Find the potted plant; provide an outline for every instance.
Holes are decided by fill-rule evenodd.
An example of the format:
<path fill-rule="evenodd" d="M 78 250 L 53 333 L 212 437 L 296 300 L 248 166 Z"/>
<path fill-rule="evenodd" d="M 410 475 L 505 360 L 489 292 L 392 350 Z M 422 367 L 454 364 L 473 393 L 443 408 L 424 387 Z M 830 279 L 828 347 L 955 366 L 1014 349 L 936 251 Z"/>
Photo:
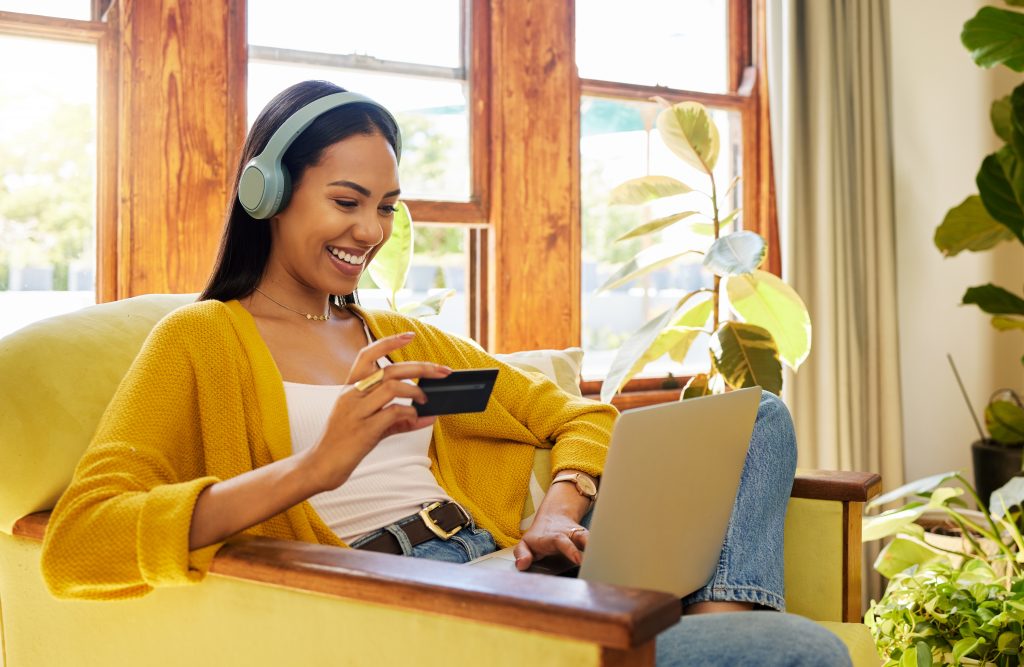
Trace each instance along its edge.
<path fill-rule="evenodd" d="M 1008 95 L 993 102 L 990 115 L 994 131 L 1004 144 L 984 159 L 976 177 L 978 192 L 950 210 L 935 233 L 934 243 L 947 258 L 964 251 L 981 252 L 1005 242 L 1024 245 L 1024 84 L 1020 84 Z M 972 447 L 977 486 L 983 498 L 1021 470 L 1021 448 L 1024 443 L 1024 407 L 1017 393 L 1002 389 L 993 396 L 985 410 L 986 436 L 978 423 L 979 438 Z M 977 65 L 987 68 L 1002 64 L 1017 72 L 1024 72 L 1024 13 L 1008 9 L 986 6 L 965 24 L 960 37 Z M 1000 331 L 1024 331 L 1024 299 L 1016 292 L 991 284 L 967 288 L 961 303 L 975 305 L 992 317 L 991 324 Z M 1024 6 L 1023 0 L 1010 0 L 1008 4 Z"/>
<path fill-rule="evenodd" d="M 712 286 L 691 291 L 631 335 L 618 350 L 601 390 L 601 400 L 608 401 L 649 363 L 667 354 L 681 362 L 704 332 L 709 334 L 710 371 L 693 376 L 683 389 L 681 399 L 755 385 L 777 394 L 782 390 L 782 364 L 797 369 L 811 351 L 811 325 L 806 307 L 795 291 L 778 277 L 758 268 L 765 257 L 766 241 L 752 231 L 725 232 L 741 213 L 739 207 L 723 215 L 724 202 L 736 187 L 738 177 L 723 192 L 716 181 L 714 171 L 719 154 L 719 130 L 704 106 L 693 101 L 670 105 L 659 99 L 664 107 L 657 117 L 657 127 L 667 148 L 700 174 L 701 183 L 686 183 L 673 177 L 656 175 L 633 179 L 614 188 L 609 199 L 612 205 L 645 206 L 653 201 L 696 192 L 708 197 L 711 211 L 682 210 L 650 220 L 621 236 L 618 241 L 643 237 L 653 238 L 672 226 L 685 225 L 708 232 L 709 239 L 698 247 L 683 247 L 664 241 L 645 249 L 618 269 L 598 290 L 613 289 L 682 260 L 685 255 L 703 255 L 703 269 L 713 274 Z"/>
<path fill-rule="evenodd" d="M 871 502 L 869 509 L 910 497 L 904 506 L 864 518 L 862 533 L 864 541 L 893 537 L 877 557 L 874 568 L 890 580 L 883 598 L 871 602 L 864 620 L 887 667 L 929 665 L 969 665 L 1018 666 L 1024 655 L 1024 541 L 1021 531 L 1024 479 L 1017 478 L 994 494 L 992 507 L 986 505 L 961 473 L 944 473 L 906 485 Z M 929 513 L 943 516 L 955 535 L 945 537 L 925 532 L 920 520 Z M 964 494 L 974 499 L 978 511 L 965 509 Z M 951 487 L 940 486 L 949 480 L 957 483 Z"/>

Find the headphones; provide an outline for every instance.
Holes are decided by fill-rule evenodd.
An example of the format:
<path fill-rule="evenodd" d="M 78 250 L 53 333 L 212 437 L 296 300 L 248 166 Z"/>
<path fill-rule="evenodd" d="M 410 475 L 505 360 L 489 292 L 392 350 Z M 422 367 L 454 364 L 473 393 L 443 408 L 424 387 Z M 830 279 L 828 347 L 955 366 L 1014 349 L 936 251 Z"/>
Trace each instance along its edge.
<path fill-rule="evenodd" d="M 258 219 L 269 219 L 281 209 L 290 194 L 291 179 L 287 169 L 280 163 L 283 155 L 299 135 L 319 116 L 335 108 L 354 103 L 368 103 L 382 110 L 396 123 L 396 153 L 399 158 L 401 154 L 401 135 L 393 115 L 384 107 L 370 98 L 352 92 L 341 92 L 322 97 L 304 106 L 290 116 L 274 133 L 261 153 L 248 162 L 241 176 L 238 187 L 238 199 L 242 206 L 251 217 Z"/>

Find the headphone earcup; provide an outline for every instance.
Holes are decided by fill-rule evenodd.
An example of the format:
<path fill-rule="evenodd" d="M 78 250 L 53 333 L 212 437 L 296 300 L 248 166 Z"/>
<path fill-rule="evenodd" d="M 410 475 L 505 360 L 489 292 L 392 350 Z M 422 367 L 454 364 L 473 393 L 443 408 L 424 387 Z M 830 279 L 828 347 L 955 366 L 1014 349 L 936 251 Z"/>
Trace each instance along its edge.
<path fill-rule="evenodd" d="M 281 194 L 280 201 L 273 212 L 266 217 L 271 217 L 285 208 L 288 204 L 290 200 L 291 190 L 292 185 L 289 170 L 282 164 L 280 168 L 281 174 Z"/>

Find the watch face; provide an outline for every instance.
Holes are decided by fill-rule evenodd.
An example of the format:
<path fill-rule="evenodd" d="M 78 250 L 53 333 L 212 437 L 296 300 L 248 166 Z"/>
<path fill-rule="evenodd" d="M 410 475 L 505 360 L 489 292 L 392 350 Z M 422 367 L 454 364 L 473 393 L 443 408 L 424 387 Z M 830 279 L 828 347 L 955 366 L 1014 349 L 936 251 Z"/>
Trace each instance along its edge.
<path fill-rule="evenodd" d="M 576 483 L 578 488 L 584 496 L 592 498 L 597 495 L 597 488 L 594 482 L 590 479 L 581 475 L 576 478 Z"/>

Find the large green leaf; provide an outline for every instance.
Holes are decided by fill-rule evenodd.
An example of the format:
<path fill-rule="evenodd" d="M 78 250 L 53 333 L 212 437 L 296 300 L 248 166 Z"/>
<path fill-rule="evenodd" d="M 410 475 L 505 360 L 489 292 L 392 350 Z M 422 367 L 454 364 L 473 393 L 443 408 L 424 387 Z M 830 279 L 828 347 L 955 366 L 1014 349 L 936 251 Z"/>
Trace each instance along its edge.
<path fill-rule="evenodd" d="M 940 484 L 957 477 L 959 471 L 948 471 L 912 481 L 877 497 L 867 504 L 866 509 L 877 507 L 911 496 L 921 496 L 932 493 Z"/>
<path fill-rule="evenodd" d="M 403 314 L 413 317 L 420 318 L 430 316 L 438 315 L 444 303 L 457 292 L 453 289 L 447 289 L 429 296 L 422 301 L 402 305 L 398 310 Z"/>
<path fill-rule="evenodd" d="M 889 579 L 911 567 L 919 566 L 942 557 L 939 552 L 916 540 L 898 536 L 883 548 L 879 554 L 874 564 L 874 569 Z"/>
<path fill-rule="evenodd" d="M 610 290 L 625 284 L 666 266 L 685 255 L 692 253 L 703 254 L 695 250 L 687 250 L 680 252 L 675 248 L 665 245 L 659 245 L 643 250 L 632 259 L 619 268 L 597 291 L 603 291 Z"/>
<path fill-rule="evenodd" d="M 779 357 L 779 351 L 770 333 L 764 328 L 751 324 L 736 322 L 726 322 L 711 336 L 710 349 L 715 364 L 730 387 L 739 388 L 759 385 L 765 390 L 778 395 L 782 388 L 782 367 Z"/>
<path fill-rule="evenodd" d="M 713 310 L 713 299 L 707 299 L 687 310 L 680 310 L 676 317 L 669 323 L 669 328 L 679 328 L 688 330 L 690 334 L 681 338 L 667 350 L 670 358 L 678 362 L 683 362 L 694 342 L 707 324 Z"/>
<path fill-rule="evenodd" d="M 631 335 L 619 349 L 603 382 L 600 396 L 602 401 L 609 402 L 612 398 L 632 376 L 637 362 L 654 343 L 663 329 L 671 320 L 675 314 L 677 308 L 669 308 L 660 315 L 652 319 Z"/>
<path fill-rule="evenodd" d="M 1024 315 L 1024 299 L 1002 288 L 989 283 L 985 285 L 968 288 L 963 297 L 963 304 L 967 305 L 972 304 L 978 305 L 984 312 L 995 315 Z"/>
<path fill-rule="evenodd" d="M 609 203 L 615 205 L 639 205 L 661 198 L 688 193 L 694 191 L 688 185 L 674 178 L 663 176 L 653 175 L 632 179 L 622 183 L 614 188 L 609 195 Z"/>
<path fill-rule="evenodd" d="M 692 377 L 685 385 L 679 400 L 685 400 L 691 398 L 696 398 L 711 395 L 713 392 L 710 384 L 710 380 L 708 374 L 700 373 Z"/>
<path fill-rule="evenodd" d="M 749 231 L 739 231 L 716 239 L 705 256 L 704 266 L 717 275 L 723 276 L 744 274 L 754 271 L 762 262 L 766 253 L 766 244 L 764 240 L 759 234 Z"/>
<path fill-rule="evenodd" d="M 699 211 L 685 211 L 650 221 L 638 226 L 614 240 L 621 241 L 628 239 L 635 238 L 655 233 L 672 225 L 681 220 L 693 215 L 699 214 Z"/>
<path fill-rule="evenodd" d="M 379 287 L 388 291 L 394 296 L 404 285 L 412 261 L 414 233 L 411 216 L 405 202 L 399 202 L 393 219 L 391 235 L 370 264 L 368 270 L 373 280 Z"/>
<path fill-rule="evenodd" d="M 991 6 L 987 6 L 980 9 L 976 15 L 965 23 L 961 35 L 961 40 L 965 47 L 971 52 L 971 56 L 978 65 L 987 68 L 1002 64 L 1018 72 L 1024 71 L 1024 14 Z"/>
<path fill-rule="evenodd" d="M 884 512 L 875 516 L 863 517 L 862 522 L 862 541 L 866 542 L 887 537 L 911 530 L 914 523 L 922 515 L 932 507 L 925 503 L 911 503 L 901 508 Z"/>
<path fill-rule="evenodd" d="M 976 177 L 976 181 L 983 204 L 992 217 L 1009 228 L 1020 240 L 1024 243 L 1024 213 L 1013 184 L 1019 180 L 1020 168 L 1010 146 L 1005 146 L 999 151 L 986 157 Z"/>
<path fill-rule="evenodd" d="M 987 406 L 985 412 L 986 427 L 991 438 L 1003 444 L 1014 444 L 1024 442 L 1024 408 L 1010 401 L 994 401 Z"/>
<path fill-rule="evenodd" d="M 934 243 L 945 256 L 952 257 L 965 250 L 976 251 L 986 250 L 1005 240 L 1011 240 L 1015 238 L 1011 230 L 1005 225 L 995 220 L 987 211 L 978 195 L 970 195 L 959 205 L 948 211 L 942 223 L 936 230 L 934 237 Z"/>
<path fill-rule="evenodd" d="M 1011 117 L 1012 109 L 1010 96 L 1008 95 L 993 102 L 990 111 L 990 117 L 995 133 L 1007 143 L 1011 143 Z"/>
<path fill-rule="evenodd" d="M 1024 157 L 1024 83 L 1016 87 L 1012 92 L 1010 96 L 1010 108 L 1009 122 L 1010 138 L 1006 141 L 1012 146 L 1016 158 L 1020 159 Z M 1018 200 L 1021 200 L 1024 193 L 1018 190 L 1017 193 Z"/>
<path fill-rule="evenodd" d="M 702 104 L 695 102 L 682 102 L 660 112 L 657 118 L 657 126 L 664 142 L 668 148 L 692 167 L 711 176 L 718 158 L 719 152 L 719 133 L 707 110 Z"/>
<path fill-rule="evenodd" d="M 775 275 L 758 269 L 750 274 L 730 276 L 726 279 L 725 288 L 732 308 L 743 321 L 762 327 L 771 333 L 778 347 L 781 359 L 796 371 L 807 357 L 811 348 L 812 331 L 810 318 L 805 304 L 795 290 Z"/>

